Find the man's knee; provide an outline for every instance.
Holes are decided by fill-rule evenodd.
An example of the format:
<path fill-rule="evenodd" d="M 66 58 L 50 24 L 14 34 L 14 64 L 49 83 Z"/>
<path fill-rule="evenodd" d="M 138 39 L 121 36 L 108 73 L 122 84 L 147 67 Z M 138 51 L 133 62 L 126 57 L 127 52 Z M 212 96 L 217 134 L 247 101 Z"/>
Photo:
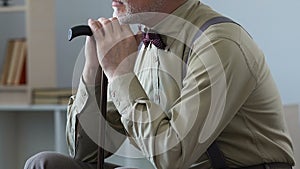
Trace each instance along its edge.
<path fill-rule="evenodd" d="M 36 154 L 28 159 L 25 164 L 24 169 L 57 169 L 55 165 L 59 163 L 59 156 L 61 155 L 53 152 L 42 152 L 37 154 Z"/>

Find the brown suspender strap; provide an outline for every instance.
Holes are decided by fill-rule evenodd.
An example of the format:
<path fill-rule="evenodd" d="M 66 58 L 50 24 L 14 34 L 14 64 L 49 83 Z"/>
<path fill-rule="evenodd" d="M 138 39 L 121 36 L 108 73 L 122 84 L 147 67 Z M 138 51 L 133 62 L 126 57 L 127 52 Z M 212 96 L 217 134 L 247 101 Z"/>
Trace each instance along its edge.
<path fill-rule="evenodd" d="M 239 25 L 239 24 L 228 18 L 223 16 L 217 16 L 219 17 L 215 17 L 210 19 L 203 24 L 199 29 L 199 30 L 194 37 L 192 41 L 192 43 L 198 38 L 202 35 L 202 34 L 209 26 L 221 23 L 234 23 L 238 25 Z"/>
<path fill-rule="evenodd" d="M 194 36 L 189 47 L 190 48 L 188 56 L 190 56 L 192 52 L 192 45 L 195 41 L 195 40 L 199 38 L 202 34 L 209 26 L 221 23 L 234 23 L 238 25 L 239 25 L 239 24 L 228 18 L 223 16 L 217 16 L 219 17 L 214 17 L 208 20 L 200 27 L 198 31 Z M 183 73 L 182 77 L 185 77 L 186 73 L 186 69 L 185 67 L 189 57 L 186 57 L 186 59 L 184 61 L 185 64 L 183 64 Z"/>
<path fill-rule="evenodd" d="M 227 165 L 226 164 L 225 159 L 223 154 L 217 145 L 215 141 L 214 141 L 207 150 L 207 154 L 210 160 L 211 160 L 211 164 L 213 169 L 228 169 Z"/>

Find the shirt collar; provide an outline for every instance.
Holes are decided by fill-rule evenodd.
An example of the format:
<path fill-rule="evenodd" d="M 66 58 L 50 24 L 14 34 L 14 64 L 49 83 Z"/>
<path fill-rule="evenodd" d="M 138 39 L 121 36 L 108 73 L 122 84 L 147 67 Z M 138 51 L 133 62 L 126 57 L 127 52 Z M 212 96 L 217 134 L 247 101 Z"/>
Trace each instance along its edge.
<path fill-rule="evenodd" d="M 199 5 L 201 2 L 198 0 L 187 0 L 186 2 L 179 7 L 172 13 L 167 15 L 164 19 L 154 26 L 150 28 L 147 28 L 162 35 L 162 40 L 166 43 L 167 47 L 167 49 L 171 47 L 174 41 L 177 40 L 184 42 L 182 43 L 187 43 L 186 40 L 186 33 L 192 31 L 198 31 L 197 27 L 191 23 L 191 17 L 189 16 L 193 15 L 192 11 L 194 11 L 192 9 Z M 181 31 L 181 30 L 185 30 L 186 31 Z M 191 31 L 187 31 L 187 29 L 189 30 Z"/>

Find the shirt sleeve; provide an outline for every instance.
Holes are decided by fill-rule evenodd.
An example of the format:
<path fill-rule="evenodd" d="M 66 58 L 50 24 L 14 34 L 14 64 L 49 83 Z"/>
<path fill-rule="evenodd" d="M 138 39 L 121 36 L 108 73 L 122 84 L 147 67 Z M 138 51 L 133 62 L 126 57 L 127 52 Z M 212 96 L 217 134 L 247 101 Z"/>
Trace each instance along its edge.
<path fill-rule="evenodd" d="M 169 110 L 164 110 L 157 104 L 150 100 L 139 81 L 137 77 L 133 74 L 128 74 L 118 77 L 111 82 L 110 87 L 110 92 L 112 99 L 121 115 L 121 120 L 128 133 L 144 154 L 158 168 L 187 168 L 198 159 L 201 155 L 205 153 L 210 144 L 215 140 L 234 116 L 256 84 L 256 82 L 248 68 L 243 52 L 237 43 L 231 40 L 219 38 L 211 41 L 196 41 L 193 51 L 188 60 L 186 74 L 182 82 L 183 86 L 180 92 L 180 97 L 174 102 Z"/>
<path fill-rule="evenodd" d="M 100 117 L 99 103 L 98 105 L 100 94 L 100 85 L 96 86 L 87 86 L 81 77 L 76 95 L 72 96 L 70 99 L 67 113 L 66 136 L 68 148 L 70 156 L 78 160 L 86 162 L 97 162 L 98 134 L 99 123 L 101 116 Z M 107 105 L 107 121 L 106 125 L 107 131 L 105 137 L 105 142 L 110 143 L 104 147 L 105 151 L 105 157 L 109 156 L 111 153 L 116 151 L 123 141 L 125 139 L 119 138 L 117 139 L 113 138 L 112 134 L 113 132 L 118 133 L 125 137 L 125 133 L 123 129 L 123 126 L 120 121 L 120 116 L 113 104 L 114 103 L 108 102 Z"/>
<path fill-rule="evenodd" d="M 69 154 L 71 157 L 75 157 L 75 145 L 77 133 L 76 128 L 77 130 L 77 117 L 80 112 L 86 104 L 88 95 L 87 94 L 87 90 L 81 78 L 80 81 L 76 95 L 71 96 L 68 107 L 67 112 L 66 134 L 67 143 Z"/>

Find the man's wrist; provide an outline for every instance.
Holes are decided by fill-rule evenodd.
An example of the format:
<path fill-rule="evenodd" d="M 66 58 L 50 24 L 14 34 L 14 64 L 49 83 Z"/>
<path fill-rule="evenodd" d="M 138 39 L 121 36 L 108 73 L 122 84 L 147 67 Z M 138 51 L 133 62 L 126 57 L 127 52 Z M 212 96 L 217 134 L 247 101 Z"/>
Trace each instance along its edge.
<path fill-rule="evenodd" d="M 101 68 L 99 67 L 91 67 L 85 66 L 83 70 L 82 77 L 86 85 L 96 85 L 100 83 L 101 79 Z"/>

